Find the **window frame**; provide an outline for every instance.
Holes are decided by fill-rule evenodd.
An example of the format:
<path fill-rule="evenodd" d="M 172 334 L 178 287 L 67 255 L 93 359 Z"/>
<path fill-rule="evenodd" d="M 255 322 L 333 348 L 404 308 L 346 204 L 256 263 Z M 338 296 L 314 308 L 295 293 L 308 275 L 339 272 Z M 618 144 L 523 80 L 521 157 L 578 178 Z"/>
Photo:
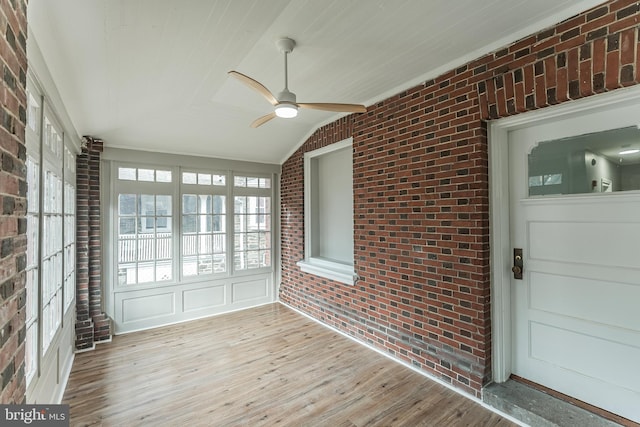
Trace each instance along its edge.
<path fill-rule="evenodd" d="M 230 172 L 216 169 L 189 168 L 179 167 L 178 197 L 179 209 L 178 228 L 179 234 L 179 283 L 185 283 L 196 282 L 208 279 L 215 279 L 227 277 L 231 275 L 232 269 L 230 255 L 232 248 L 230 241 L 233 229 L 230 223 L 229 201 L 230 195 L 229 184 L 230 186 Z M 224 237 L 225 235 L 225 250 L 224 254 L 226 267 L 224 272 L 216 272 L 213 268 L 211 273 L 188 275 L 184 275 L 184 232 L 183 219 L 184 211 L 183 204 L 185 195 L 212 196 L 225 196 L 224 210 L 225 222 Z M 184 183 L 183 174 L 190 173 L 196 174 L 196 183 Z M 199 184 L 199 175 L 208 174 L 212 176 L 211 184 Z M 214 184 L 213 175 L 225 176 L 225 185 Z M 215 255 L 212 251 L 212 256 Z"/>
<path fill-rule="evenodd" d="M 111 182 L 108 199 L 110 200 L 109 219 L 110 228 L 108 232 L 114 247 L 107 256 L 110 266 L 108 275 L 112 284 L 112 289 L 117 292 L 125 292 L 210 281 L 234 277 L 270 273 L 275 273 L 278 267 L 274 257 L 277 252 L 274 232 L 276 209 L 275 202 L 277 198 L 275 175 L 269 172 L 245 172 L 241 169 L 236 171 L 219 168 L 186 167 L 179 164 L 154 163 L 141 161 L 127 161 L 113 158 L 110 163 L 110 172 Z M 118 261 L 119 222 L 118 199 L 120 194 L 172 194 L 172 267 L 173 271 L 171 280 L 126 284 L 121 284 L 118 278 Z M 226 271 L 192 275 L 185 275 L 183 265 L 183 196 L 188 194 L 207 195 L 221 195 L 225 197 L 225 253 Z M 236 195 L 268 197 L 271 203 L 270 208 L 269 238 L 270 266 L 247 269 L 234 269 L 234 199 Z M 172 170 L 172 182 L 156 182 L 122 179 L 118 176 L 119 168 L 153 169 Z M 234 182 L 236 176 L 241 176 L 268 180 L 270 188 L 235 187 Z M 212 184 L 183 184 L 183 175 L 185 173 L 212 174 Z M 225 176 L 225 185 L 214 185 L 213 175 Z M 167 191 L 159 191 L 161 186 Z"/>
<path fill-rule="evenodd" d="M 113 250 L 112 256 L 113 262 L 112 276 L 115 290 L 131 290 L 168 285 L 178 283 L 181 272 L 177 269 L 178 265 L 175 260 L 179 255 L 179 249 L 176 245 L 175 235 L 178 228 L 178 216 L 180 207 L 175 203 L 178 187 L 176 183 L 178 168 L 169 166 L 142 163 L 116 162 L 113 166 L 113 208 L 111 215 Z M 119 208 L 119 198 L 120 194 L 131 194 L 136 195 L 136 205 L 140 195 L 166 196 L 171 197 L 171 279 L 159 281 L 155 280 L 143 282 L 138 281 L 138 266 L 139 261 L 136 256 L 136 282 L 129 284 L 121 284 L 119 278 L 119 219 L 120 215 Z M 151 169 L 166 171 L 171 171 L 172 177 L 171 182 L 157 181 L 119 179 L 118 174 L 119 168 Z M 135 217 L 136 221 L 140 218 L 147 219 L 146 215 L 140 215 L 137 205 Z M 156 274 L 155 269 L 156 256 L 154 260 L 154 275 Z"/>
<path fill-rule="evenodd" d="M 275 190 L 273 177 L 258 173 L 231 172 L 231 197 L 229 201 L 232 215 L 229 219 L 232 234 L 230 240 L 231 250 L 230 252 L 232 272 L 237 275 L 247 274 L 251 274 L 274 270 L 274 260 L 275 248 L 274 229 L 275 225 L 274 218 L 274 210 Z M 258 201 L 268 197 L 270 202 L 269 214 L 269 223 L 267 229 L 263 231 L 269 234 L 269 250 L 270 261 L 269 265 L 255 268 L 236 269 L 235 264 L 235 243 L 236 233 L 234 228 L 236 219 L 235 202 L 235 197 L 259 197 Z M 242 178 L 246 178 L 245 182 L 248 184 L 248 179 L 253 178 L 258 179 L 259 183 L 257 187 L 247 185 L 245 186 L 236 186 L 236 178 Z M 269 187 L 263 187 L 262 183 L 263 180 L 269 180 Z M 263 232 L 260 228 L 256 233 L 259 234 Z M 242 215 L 252 215 L 249 213 L 243 213 Z M 257 209 L 261 209 L 258 203 Z"/>
<path fill-rule="evenodd" d="M 76 240 L 76 157 L 80 148 L 68 133 L 55 107 L 33 74 L 27 75 L 27 116 L 25 130 L 27 201 L 27 246 L 31 251 L 25 271 L 27 278 L 25 328 L 25 375 L 27 396 L 42 386 L 41 378 L 58 363 L 63 349 L 63 333 L 71 334 L 76 296 L 75 278 Z M 27 163 L 32 163 L 32 167 L 27 170 Z M 29 193 L 33 188 L 37 194 Z"/>
<path fill-rule="evenodd" d="M 354 269 L 353 220 L 353 204 L 349 214 L 351 221 L 351 237 L 344 240 L 351 243 L 351 264 L 320 256 L 318 245 L 320 239 L 319 220 L 320 213 L 318 209 L 317 195 L 319 191 L 318 187 L 321 183 L 317 171 L 317 161 L 324 156 L 353 146 L 353 137 L 346 139 L 306 153 L 304 155 L 304 259 L 296 263 L 302 271 L 311 274 L 340 282 L 349 285 L 354 285 L 357 280 L 357 275 Z M 351 161 L 351 174 L 352 180 L 349 189 L 351 197 L 353 203 L 353 167 Z"/>

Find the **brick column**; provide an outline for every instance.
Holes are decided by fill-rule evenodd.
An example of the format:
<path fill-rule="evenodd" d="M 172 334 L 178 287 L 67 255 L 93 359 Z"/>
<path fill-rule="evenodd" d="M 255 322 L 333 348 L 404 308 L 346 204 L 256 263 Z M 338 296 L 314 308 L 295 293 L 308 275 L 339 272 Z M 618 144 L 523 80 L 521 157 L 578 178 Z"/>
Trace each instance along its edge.
<path fill-rule="evenodd" d="M 27 70 L 26 47 L 27 24 L 25 0 L 8 1 L 2 0 L 0 4 L 0 65 L 4 71 L 1 83 L 2 104 L 0 126 L 0 385 L 0 403 L 7 404 L 24 403 L 26 386 L 25 377 L 25 310 L 26 292 L 25 288 L 26 246 L 26 159 L 25 136 L 26 114 L 26 74 Z"/>
<path fill-rule="evenodd" d="M 111 339 L 111 321 L 102 310 L 102 285 L 101 264 L 102 260 L 101 251 L 102 243 L 100 201 L 100 157 L 103 150 L 103 141 L 85 136 L 81 154 L 77 158 L 77 276 L 76 299 L 76 350 L 83 350 L 93 349 L 96 342 L 107 341 Z"/>

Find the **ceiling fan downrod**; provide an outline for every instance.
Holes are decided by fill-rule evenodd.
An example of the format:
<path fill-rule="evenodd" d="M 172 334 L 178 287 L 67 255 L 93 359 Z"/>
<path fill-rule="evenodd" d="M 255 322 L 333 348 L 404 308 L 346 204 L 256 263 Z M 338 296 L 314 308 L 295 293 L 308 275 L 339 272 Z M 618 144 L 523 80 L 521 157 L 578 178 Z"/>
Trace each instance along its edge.
<path fill-rule="evenodd" d="M 278 104 L 275 109 L 275 113 L 280 117 L 287 118 L 292 118 L 297 116 L 298 107 L 296 104 L 296 95 L 288 90 L 288 54 L 292 52 L 295 45 L 295 41 L 289 38 L 281 38 L 276 43 L 277 46 L 284 55 L 284 88 L 277 96 Z"/>

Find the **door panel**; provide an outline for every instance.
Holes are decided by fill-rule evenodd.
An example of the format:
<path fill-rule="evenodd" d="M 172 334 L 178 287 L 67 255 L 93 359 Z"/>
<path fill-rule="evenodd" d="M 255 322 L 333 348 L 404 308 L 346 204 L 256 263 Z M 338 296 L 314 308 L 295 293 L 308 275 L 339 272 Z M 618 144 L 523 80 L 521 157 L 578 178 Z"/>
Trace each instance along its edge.
<path fill-rule="evenodd" d="M 540 196 L 546 193 L 538 188 L 530 192 L 529 185 L 542 186 L 546 177 L 554 174 L 553 170 L 542 172 L 531 181 L 528 170 L 530 153 L 541 142 L 569 136 L 604 131 L 614 126 L 627 127 L 640 115 L 640 107 L 608 110 L 514 131 L 509 134 L 510 226 L 512 248 L 523 248 L 524 270 L 523 280 L 511 280 L 513 332 L 512 370 L 514 374 L 636 421 L 640 421 L 640 370 L 637 366 L 640 354 L 640 191 L 598 193 L 579 194 Z M 574 180 L 579 175 L 569 168 L 558 172 L 563 178 L 554 177 L 549 183 L 557 186 L 561 181 L 565 188 L 584 186 L 590 188 L 592 182 L 600 183 L 601 179 L 585 173 L 582 183 L 566 182 L 570 174 Z M 584 167 L 586 157 L 594 158 L 594 149 L 581 154 L 574 164 Z M 616 173 L 617 165 L 611 161 L 606 170 L 608 175 Z M 596 151 L 595 158 L 603 160 Z"/>

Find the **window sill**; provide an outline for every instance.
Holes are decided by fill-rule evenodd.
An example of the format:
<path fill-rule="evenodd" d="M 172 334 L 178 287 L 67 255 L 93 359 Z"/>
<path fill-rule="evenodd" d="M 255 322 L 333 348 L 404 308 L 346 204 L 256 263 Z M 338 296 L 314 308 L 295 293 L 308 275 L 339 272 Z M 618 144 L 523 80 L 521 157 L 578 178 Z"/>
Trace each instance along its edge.
<path fill-rule="evenodd" d="M 303 272 L 326 278 L 332 280 L 349 285 L 354 285 L 357 279 L 357 276 L 352 266 L 330 260 L 318 258 L 310 258 L 312 259 L 299 261 L 297 264 Z"/>

